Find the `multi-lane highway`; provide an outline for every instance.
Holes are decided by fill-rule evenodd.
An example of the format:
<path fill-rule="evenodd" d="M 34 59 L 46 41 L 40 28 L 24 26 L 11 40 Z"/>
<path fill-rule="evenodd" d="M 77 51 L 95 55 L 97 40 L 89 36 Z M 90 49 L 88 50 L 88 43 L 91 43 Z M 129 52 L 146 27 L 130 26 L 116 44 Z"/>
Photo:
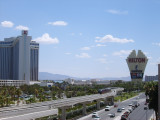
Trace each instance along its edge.
<path fill-rule="evenodd" d="M 138 97 L 140 98 L 138 99 L 137 98 L 137 97 L 132 98 L 128 100 L 118 103 L 118 107 L 114 108 L 113 106 L 112 109 L 110 111 L 106 111 L 103 109 L 99 111 L 97 111 L 97 113 L 101 120 L 119 120 L 121 119 L 121 115 L 126 111 L 127 111 L 130 106 L 129 107 L 130 102 L 131 104 L 133 100 L 138 100 L 139 104 L 140 102 L 140 106 L 138 107 L 134 110 L 130 114 L 128 118 L 128 120 L 148 120 L 150 118 L 154 111 L 152 110 L 144 110 L 144 107 L 147 105 L 144 105 L 145 101 L 145 96 L 144 94 L 140 94 Z M 79 119 L 80 120 L 95 120 L 92 118 L 92 114 L 89 115 Z M 124 110 L 123 111 L 119 113 L 117 112 L 117 108 L 121 108 L 123 107 L 126 109 Z M 115 117 L 114 118 L 110 118 L 109 114 L 112 114 L 110 113 L 115 113 Z"/>
<path fill-rule="evenodd" d="M 11 117 L 9 118 L 14 117 L 19 115 L 23 115 L 25 118 L 25 113 L 27 116 L 30 115 L 31 112 L 33 116 L 33 113 L 37 114 L 37 112 L 39 112 L 46 111 L 45 113 L 44 116 L 49 114 L 50 113 L 51 115 L 54 113 L 46 112 L 49 110 L 60 108 L 62 108 L 66 109 L 64 108 L 70 106 L 80 103 L 84 103 L 90 101 L 102 99 L 104 99 L 108 97 L 109 97 L 113 96 L 112 97 L 116 95 L 118 91 L 123 91 L 123 88 L 113 88 L 111 92 L 103 94 L 86 95 L 86 96 L 75 97 L 63 99 L 50 101 L 38 103 L 35 103 L 27 105 L 20 106 L 14 107 L 9 107 L 1 108 L 0 111 L 0 118 L 6 118 Z M 35 119 L 36 118 L 38 117 L 31 116 Z M 55 112 L 56 114 L 58 113 L 56 112 Z"/>

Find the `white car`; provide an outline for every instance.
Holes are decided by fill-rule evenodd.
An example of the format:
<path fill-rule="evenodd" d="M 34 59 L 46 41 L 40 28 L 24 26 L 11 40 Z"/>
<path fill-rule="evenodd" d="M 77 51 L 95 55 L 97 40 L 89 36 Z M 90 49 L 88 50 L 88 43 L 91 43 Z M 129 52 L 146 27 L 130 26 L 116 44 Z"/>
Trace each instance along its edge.
<path fill-rule="evenodd" d="M 93 120 L 101 120 L 99 116 L 97 115 L 96 115 Z"/>
<path fill-rule="evenodd" d="M 127 110 L 131 112 L 130 113 L 134 110 L 131 108 L 130 108 Z"/>
<path fill-rule="evenodd" d="M 134 104 L 130 103 L 129 106 L 132 106 Z"/>
<path fill-rule="evenodd" d="M 110 111 L 110 106 L 106 106 L 105 109 L 105 111 Z"/>
<path fill-rule="evenodd" d="M 125 107 L 120 108 L 123 110 L 125 110 Z"/>
<path fill-rule="evenodd" d="M 93 112 L 92 114 L 92 118 L 94 118 L 99 115 L 98 114 L 97 112 Z"/>

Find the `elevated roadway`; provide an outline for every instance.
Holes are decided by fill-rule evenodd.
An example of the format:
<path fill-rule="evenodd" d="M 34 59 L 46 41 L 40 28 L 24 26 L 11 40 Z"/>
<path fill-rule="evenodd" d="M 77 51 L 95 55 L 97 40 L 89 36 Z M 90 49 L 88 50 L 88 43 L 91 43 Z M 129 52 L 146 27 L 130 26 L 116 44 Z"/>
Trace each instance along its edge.
<path fill-rule="evenodd" d="M 113 97 L 120 91 L 122 91 L 125 89 L 121 88 L 113 88 L 110 93 L 100 94 L 89 95 L 77 97 L 68 98 L 64 99 L 55 100 L 44 102 L 34 103 L 26 105 L 10 107 L 1 108 L 0 110 L 0 120 L 1 120 L 1 118 L 6 118 L 10 117 L 11 118 L 15 116 L 24 115 L 27 114 L 32 113 L 33 116 L 34 116 L 33 114 L 39 112 L 46 111 L 46 115 L 44 113 L 44 116 L 52 115 L 55 114 L 59 114 L 55 112 L 55 113 L 53 112 L 49 114 L 47 114 L 47 110 L 55 110 L 59 108 L 62 109 L 62 120 L 64 120 L 66 119 L 66 115 L 65 111 L 67 108 L 79 103 L 83 104 L 84 108 L 83 112 L 84 111 L 86 111 L 85 103 L 91 102 L 95 100 L 97 100 L 97 107 L 99 110 L 100 103 L 99 101 L 103 99 L 106 100 L 107 100 L 107 98 L 111 97 L 113 101 Z M 21 119 L 23 119 L 22 116 L 21 117 Z M 35 117 L 32 118 L 35 119 Z M 38 118 L 37 116 L 36 118 Z M 84 113 L 85 115 L 85 112 Z"/>

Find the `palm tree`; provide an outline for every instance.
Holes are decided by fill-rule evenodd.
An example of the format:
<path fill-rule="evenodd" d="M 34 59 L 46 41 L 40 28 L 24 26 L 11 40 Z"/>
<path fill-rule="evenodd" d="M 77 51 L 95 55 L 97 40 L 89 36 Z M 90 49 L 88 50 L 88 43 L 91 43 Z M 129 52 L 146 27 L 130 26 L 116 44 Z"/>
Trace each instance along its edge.
<path fill-rule="evenodd" d="M 35 90 L 35 96 L 37 99 L 39 92 L 36 88 Z"/>
<path fill-rule="evenodd" d="M 17 104 L 18 106 L 20 101 L 19 98 L 22 93 L 21 89 L 19 87 L 16 91 L 17 99 Z"/>
<path fill-rule="evenodd" d="M 154 110 L 156 114 L 156 120 L 158 120 L 158 82 L 152 82 L 154 81 L 150 82 L 149 82 L 144 85 L 144 87 L 146 91 L 145 90 L 146 98 L 148 95 L 149 99 L 149 109 L 154 109 Z"/>
<path fill-rule="evenodd" d="M 11 97 L 12 98 L 10 99 L 15 101 L 16 91 L 16 87 L 15 86 L 11 86 L 9 89 L 9 93 Z"/>

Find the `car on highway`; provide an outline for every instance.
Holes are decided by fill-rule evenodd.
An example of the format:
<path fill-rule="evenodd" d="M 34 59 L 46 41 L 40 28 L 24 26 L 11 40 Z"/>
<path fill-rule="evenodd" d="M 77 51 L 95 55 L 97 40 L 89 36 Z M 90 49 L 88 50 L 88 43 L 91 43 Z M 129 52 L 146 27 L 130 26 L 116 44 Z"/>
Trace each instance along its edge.
<path fill-rule="evenodd" d="M 125 109 L 124 105 L 121 109 L 124 110 L 125 110 Z"/>
<path fill-rule="evenodd" d="M 132 106 L 134 104 L 130 103 L 129 106 Z"/>
<path fill-rule="evenodd" d="M 101 120 L 99 116 L 97 115 L 95 115 L 93 120 Z"/>
<path fill-rule="evenodd" d="M 126 111 L 123 115 L 126 115 L 128 117 L 130 113 L 131 112 Z"/>
<path fill-rule="evenodd" d="M 145 106 L 144 109 L 145 110 L 147 110 L 149 108 Z"/>
<path fill-rule="evenodd" d="M 121 120 L 127 120 L 128 116 L 126 115 L 122 115 L 121 118 Z"/>
<path fill-rule="evenodd" d="M 146 101 L 144 105 L 147 105 L 147 103 Z"/>
<path fill-rule="evenodd" d="M 133 111 L 136 107 L 134 106 L 132 106 Z"/>
<path fill-rule="evenodd" d="M 110 106 L 106 106 L 105 109 L 105 111 L 110 111 L 111 106 L 110 108 Z"/>
<path fill-rule="evenodd" d="M 93 112 L 92 114 L 92 118 L 96 117 L 97 115 L 98 117 L 98 113 L 97 112 Z"/>
<path fill-rule="evenodd" d="M 117 103 L 116 105 L 115 103 L 114 107 L 118 107 Z"/>
<path fill-rule="evenodd" d="M 133 110 L 134 109 L 130 108 L 127 110 L 131 113 Z"/>
<path fill-rule="evenodd" d="M 122 112 L 122 110 L 123 109 L 119 108 L 118 107 L 117 112 Z"/>
<path fill-rule="evenodd" d="M 115 113 L 111 113 L 110 118 L 114 118 L 115 117 Z"/>

